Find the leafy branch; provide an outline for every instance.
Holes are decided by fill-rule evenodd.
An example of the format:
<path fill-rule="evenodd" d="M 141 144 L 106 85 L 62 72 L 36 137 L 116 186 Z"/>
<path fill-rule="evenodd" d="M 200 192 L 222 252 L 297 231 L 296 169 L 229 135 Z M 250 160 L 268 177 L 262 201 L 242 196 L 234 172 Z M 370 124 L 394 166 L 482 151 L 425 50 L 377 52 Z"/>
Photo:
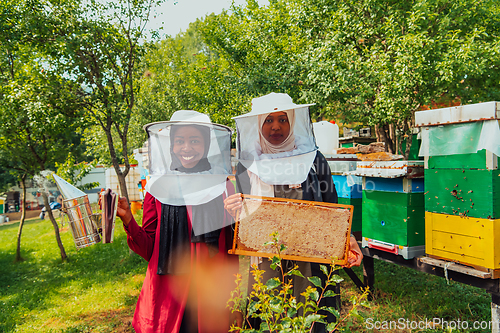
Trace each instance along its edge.
<path fill-rule="evenodd" d="M 255 332 L 312 332 L 314 323 L 322 323 L 327 325 L 327 332 L 333 332 L 350 316 L 363 320 L 358 311 L 359 306 L 369 306 L 366 300 L 368 293 L 368 288 L 362 294 L 351 299 L 352 307 L 342 319 L 338 310 L 332 307 L 320 306 L 321 299 L 338 296 L 329 288 L 344 280 L 334 273 L 340 268 L 332 263 L 329 268 L 325 265 L 319 265 L 326 277 L 324 286 L 320 277 L 314 276 L 306 278 L 314 286 L 309 286 L 301 294 L 304 298 L 304 302 L 299 302 L 293 294 L 293 275 L 306 279 L 296 265 L 288 271 L 284 270 L 281 254 L 287 247 L 279 241 L 279 236 L 277 232 L 271 234 L 273 240 L 264 244 L 274 247 L 277 255 L 272 258 L 270 267 L 274 270 L 279 269 L 282 278 L 274 277 L 265 282 L 263 280 L 264 270 L 260 270 L 254 265 L 251 274 L 255 282 L 251 292 L 247 295 L 242 284 L 242 277 L 239 273 L 236 277 L 236 289 L 232 291 L 228 306 L 232 312 L 239 312 L 243 314 L 244 320 L 242 327 L 232 324 L 230 331 L 246 333 Z M 331 312 L 338 320 L 331 323 L 326 323 L 326 316 L 320 312 Z M 261 322 L 260 327 L 252 327 L 251 318 L 259 318 Z"/>

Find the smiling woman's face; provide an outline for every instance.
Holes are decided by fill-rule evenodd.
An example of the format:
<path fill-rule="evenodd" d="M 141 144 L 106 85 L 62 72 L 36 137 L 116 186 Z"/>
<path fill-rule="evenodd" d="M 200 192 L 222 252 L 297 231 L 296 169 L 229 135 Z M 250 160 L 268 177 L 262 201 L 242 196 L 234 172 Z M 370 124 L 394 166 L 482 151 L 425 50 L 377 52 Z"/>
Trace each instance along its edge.
<path fill-rule="evenodd" d="M 272 144 L 277 145 L 282 143 L 288 136 L 290 132 L 290 125 L 288 117 L 285 112 L 275 112 L 269 114 L 266 118 L 262 127 L 262 133 L 265 139 Z"/>
<path fill-rule="evenodd" d="M 205 143 L 201 132 L 197 128 L 190 126 L 184 126 L 178 129 L 177 129 L 174 135 L 173 152 L 178 158 L 181 162 L 182 165 L 186 168 L 193 168 L 200 160 L 204 155 L 205 151 L 204 150 Z"/>

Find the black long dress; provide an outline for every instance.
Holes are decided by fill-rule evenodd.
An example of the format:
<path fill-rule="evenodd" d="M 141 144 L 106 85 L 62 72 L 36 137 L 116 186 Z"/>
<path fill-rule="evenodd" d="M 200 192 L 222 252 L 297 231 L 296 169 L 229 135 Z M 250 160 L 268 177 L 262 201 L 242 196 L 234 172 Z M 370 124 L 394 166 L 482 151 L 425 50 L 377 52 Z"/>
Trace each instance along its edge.
<path fill-rule="evenodd" d="M 302 192 L 302 200 L 323 202 L 338 203 L 338 197 L 334 183 L 331 175 L 331 171 L 326 159 L 321 152 L 317 151 L 313 164 L 305 181 L 301 184 Z M 251 194 L 251 185 L 247 170 L 240 162 L 237 166 L 236 179 L 236 191 L 245 194 Z M 322 298 L 320 306 L 334 307 L 338 309 L 340 306 L 340 296 Z M 321 270 L 319 263 L 311 263 L 311 272 L 313 276 L 317 276 L 321 278 L 324 284 L 327 278 Z M 321 333 L 326 332 L 325 324 L 316 323 L 314 329 L 314 333 Z M 327 316 L 327 323 L 334 322 L 336 319 L 334 315 L 326 311 L 319 313 Z M 256 318 L 252 318 L 251 325 L 255 328 L 260 326 L 260 321 Z M 340 291 L 339 285 L 329 288 L 338 295 Z M 249 290 L 251 290 L 253 282 L 249 279 Z"/>

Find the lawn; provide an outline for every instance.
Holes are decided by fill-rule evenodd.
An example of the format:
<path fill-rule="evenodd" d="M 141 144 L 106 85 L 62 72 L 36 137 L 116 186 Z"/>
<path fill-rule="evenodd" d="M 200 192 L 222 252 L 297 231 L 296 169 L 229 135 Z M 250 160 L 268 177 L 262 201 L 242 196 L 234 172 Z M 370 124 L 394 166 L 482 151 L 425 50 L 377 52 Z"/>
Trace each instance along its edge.
<path fill-rule="evenodd" d="M 23 229 L 22 250 L 23 262 L 14 263 L 18 223 L 0 225 L 0 332 L 133 332 L 131 321 L 137 299 L 145 274 L 147 263 L 137 255 L 130 256 L 125 233 L 118 220 L 113 244 L 98 244 L 77 251 L 69 231 L 65 227 L 61 231 L 61 237 L 69 258 L 67 262 L 62 263 L 50 220 L 37 220 L 27 221 Z M 484 290 L 453 282 L 448 283 L 445 279 L 375 260 L 376 278 L 374 298 L 369 307 L 360 311 L 365 320 L 360 322 L 350 317 L 343 326 L 346 332 L 371 332 L 379 330 L 368 329 L 378 321 L 381 325 L 385 322 L 403 320 L 410 323 L 440 318 L 450 321 L 467 321 L 471 326 L 474 321 L 490 321 L 490 297 Z M 349 306 L 349 299 L 360 293 L 345 274 L 341 272 L 345 280 L 342 284 L 343 313 Z M 424 330 L 390 329 L 385 332 L 415 332 Z M 450 331 L 438 326 L 430 332 L 446 332 Z M 242 257 L 241 266 L 245 271 L 247 261 Z M 466 332 L 482 332 L 469 328 Z M 361 276 L 361 269 L 357 268 L 356 272 Z"/>
<path fill-rule="evenodd" d="M 66 263 L 61 262 L 60 252 L 55 239 L 52 224 L 47 220 L 29 220 L 23 228 L 22 243 L 22 255 L 25 260 L 19 263 L 14 263 L 18 223 L 0 226 L 0 332 L 119 332 L 132 331 L 130 324 L 136 302 L 145 274 L 147 264 L 139 255 L 130 256 L 126 242 L 126 234 L 121 226 L 116 228 L 113 244 L 97 244 L 77 251 L 70 233 L 67 229 L 61 229 L 61 237 L 69 259 Z"/>

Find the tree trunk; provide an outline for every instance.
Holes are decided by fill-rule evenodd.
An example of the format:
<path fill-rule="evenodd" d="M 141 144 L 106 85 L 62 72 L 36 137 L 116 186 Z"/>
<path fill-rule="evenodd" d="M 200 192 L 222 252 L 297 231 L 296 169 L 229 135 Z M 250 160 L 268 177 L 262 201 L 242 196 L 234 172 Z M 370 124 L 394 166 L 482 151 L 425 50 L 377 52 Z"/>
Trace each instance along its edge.
<path fill-rule="evenodd" d="M 121 192 L 121 196 L 125 197 L 130 204 L 130 201 L 128 195 L 128 191 L 126 183 L 126 176 L 120 169 L 119 171 L 121 172 L 117 172 L 117 176 L 120 187 Z M 116 168 L 115 169 L 116 171 Z"/>
<path fill-rule="evenodd" d="M 26 178 L 26 174 L 21 175 L 22 198 L 22 212 L 19 225 L 17 236 L 17 246 L 16 253 L 15 262 L 23 261 L 24 260 L 21 255 L 21 237 L 26 215 L 26 187 L 25 182 Z"/>
<path fill-rule="evenodd" d="M 377 142 L 383 142 L 385 141 L 381 138 L 380 131 L 380 127 L 379 125 L 375 125 L 375 131 Z"/>
<path fill-rule="evenodd" d="M 404 155 L 404 160 L 409 160 L 409 155 L 412 144 L 413 136 L 412 132 L 410 130 L 410 132 L 407 139 L 406 144 Z"/>
<path fill-rule="evenodd" d="M 127 158 L 125 161 L 125 170 L 123 171 L 121 170 L 114 145 L 110 127 L 103 127 L 106 134 L 109 150 L 110 155 L 113 167 L 117 176 L 120 187 L 121 192 L 121 196 L 125 197 L 130 203 L 125 178 L 128 173 L 130 168 L 130 163 L 129 165 Z M 109 122 L 111 121 L 108 119 L 108 125 L 111 126 Z M 114 188 L 110 190 L 115 190 Z M 126 149 L 126 146 L 123 148 Z"/>
<path fill-rule="evenodd" d="M 404 160 L 409 160 L 409 155 L 412 143 L 413 135 L 411 125 L 412 124 L 408 121 L 404 121 L 404 123 L 403 132 L 406 137 L 406 143 L 405 147 L 401 147 L 402 153 L 403 157 L 404 155 Z"/>
<path fill-rule="evenodd" d="M 377 137 L 380 137 L 380 141 L 385 143 L 385 151 L 390 153 L 394 153 L 394 147 L 393 136 L 391 136 L 391 135 L 393 131 L 393 126 L 391 125 L 386 124 L 382 125 L 378 125 L 376 129 L 378 134 Z"/>
<path fill-rule="evenodd" d="M 393 124 L 389 124 L 389 138 L 391 143 L 390 144 L 389 152 L 390 152 L 393 154 L 397 154 L 396 148 L 397 148 L 396 144 L 397 140 L 396 136 L 395 129 L 396 126 Z"/>
<path fill-rule="evenodd" d="M 47 195 L 45 191 L 42 191 L 42 195 L 45 207 L 50 220 L 51 220 L 53 227 L 54 227 L 57 243 L 60 249 L 62 262 L 67 260 L 67 256 L 63 245 L 60 237 L 59 228 L 51 210 Z"/>

